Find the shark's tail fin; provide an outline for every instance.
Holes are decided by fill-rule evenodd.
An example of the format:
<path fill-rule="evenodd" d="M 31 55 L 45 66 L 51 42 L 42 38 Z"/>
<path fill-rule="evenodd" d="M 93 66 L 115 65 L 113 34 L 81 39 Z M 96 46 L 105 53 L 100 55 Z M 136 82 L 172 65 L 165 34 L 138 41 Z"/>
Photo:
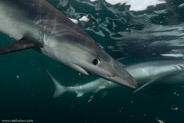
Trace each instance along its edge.
<path fill-rule="evenodd" d="M 67 91 L 68 91 L 67 87 L 66 87 L 61 84 L 55 79 L 44 65 L 42 65 L 48 75 L 53 82 L 55 87 L 55 91 L 53 95 L 53 99 L 54 98 L 58 97 L 63 94 Z"/>
<path fill-rule="evenodd" d="M 61 84 L 49 73 L 49 77 L 51 78 L 53 82 L 55 87 L 55 91 L 53 95 L 53 98 L 59 97 L 60 96 L 66 92 L 67 90 L 68 92 L 67 87 L 65 87 Z"/>

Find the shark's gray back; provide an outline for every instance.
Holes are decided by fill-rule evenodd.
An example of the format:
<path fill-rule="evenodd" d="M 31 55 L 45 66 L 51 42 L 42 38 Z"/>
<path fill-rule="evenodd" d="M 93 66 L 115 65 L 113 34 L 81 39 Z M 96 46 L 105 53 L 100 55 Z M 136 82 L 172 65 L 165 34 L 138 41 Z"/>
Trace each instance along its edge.
<path fill-rule="evenodd" d="M 8 20 L 13 21 L 15 21 L 11 23 L 15 25 L 10 27 L 5 27 L 10 29 L 4 32 L 2 32 L 6 34 L 13 37 L 14 39 L 19 40 L 24 37 L 26 37 L 43 42 L 45 34 L 46 35 L 51 37 L 48 38 L 53 37 L 53 36 L 62 40 L 59 41 L 63 41 L 63 37 L 67 39 L 71 38 L 69 39 L 70 43 L 77 45 L 81 45 L 83 49 L 90 50 L 93 46 L 93 50 L 91 50 L 95 54 L 99 54 L 104 52 L 104 50 L 101 50 L 100 46 L 90 37 L 74 23 L 67 17 L 58 10 L 48 3 L 47 1 L 43 0 L 0 0 L 0 11 L 5 11 L 4 6 L 8 9 L 4 14 L 1 18 L 5 19 L 1 22 L 0 20 L 0 25 L 3 25 L 6 20 L 7 22 L 6 16 L 9 16 Z M 17 29 L 18 32 L 21 27 L 21 31 L 19 33 L 12 36 L 12 30 L 10 33 L 9 30 L 11 29 L 15 29 L 13 33 L 17 33 L 16 31 Z M 23 29 L 23 24 L 25 24 L 24 28 Z M 10 26 L 10 24 L 7 24 L 7 26 Z M 0 26 L 1 29 L 3 27 Z M 105 56 L 103 57 L 107 57 L 109 56 Z"/>
<path fill-rule="evenodd" d="M 64 15 L 59 11 L 47 2 L 48 1 L 42 0 L 0 0 L 0 3 L 4 3 L 7 4 L 8 9 L 15 10 L 13 9 L 17 9 L 21 11 L 26 14 L 24 16 L 32 21 L 37 22 L 35 21 L 42 20 L 54 21 L 53 20 L 59 25 L 61 25 L 63 24 L 79 32 L 84 35 L 86 35 L 80 28 Z M 16 15 L 17 17 L 22 15 Z"/>

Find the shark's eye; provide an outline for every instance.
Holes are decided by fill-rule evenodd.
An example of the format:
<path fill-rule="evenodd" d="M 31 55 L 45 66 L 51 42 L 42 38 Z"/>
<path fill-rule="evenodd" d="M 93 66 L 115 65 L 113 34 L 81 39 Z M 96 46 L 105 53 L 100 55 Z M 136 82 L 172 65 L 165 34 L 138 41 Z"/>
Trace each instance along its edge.
<path fill-rule="evenodd" d="M 100 63 L 100 59 L 98 58 L 96 58 L 92 61 L 93 65 L 98 65 Z"/>

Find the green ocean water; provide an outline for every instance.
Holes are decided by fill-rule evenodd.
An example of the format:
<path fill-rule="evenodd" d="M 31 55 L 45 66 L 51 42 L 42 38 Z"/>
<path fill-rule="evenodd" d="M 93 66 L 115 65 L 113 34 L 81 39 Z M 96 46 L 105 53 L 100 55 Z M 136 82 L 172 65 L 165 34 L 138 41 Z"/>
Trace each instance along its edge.
<path fill-rule="evenodd" d="M 0 56 L 0 76 L 0 120 L 12 120 L 17 119 L 28 120 L 32 120 L 37 123 L 66 123 L 70 122 L 79 123 L 100 123 L 104 122 L 123 123 L 158 123 L 158 119 L 162 120 L 166 123 L 183 123 L 184 121 L 183 115 L 184 111 L 184 102 L 183 98 L 184 94 L 183 86 L 179 85 L 172 88 L 166 92 L 158 95 L 140 94 L 134 95 L 131 93 L 132 89 L 121 87 L 107 90 L 107 95 L 103 97 L 101 93 L 97 93 L 91 103 L 87 103 L 92 93 L 88 93 L 78 99 L 74 93 L 67 93 L 55 99 L 51 99 L 54 92 L 54 85 L 40 64 L 44 64 L 59 82 L 66 86 L 68 86 L 90 82 L 91 81 L 98 77 L 94 75 L 90 76 L 81 75 L 77 72 L 33 50 L 26 50 Z M 71 18 L 78 19 L 87 14 L 90 21 L 88 22 L 79 22 L 79 26 L 99 43 L 110 54 L 115 58 L 126 58 L 120 62 L 127 64 L 131 64 L 139 62 L 156 60 L 161 59 L 183 59 L 183 57 L 178 58 L 162 57 L 161 54 L 170 53 L 180 54 L 184 53 L 182 48 L 183 44 L 184 20 L 183 8 L 178 6 L 182 4 L 184 1 L 167 0 L 167 4 L 159 5 L 155 7 L 149 7 L 146 11 L 134 12 L 129 11 L 129 6 L 121 5 L 112 6 L 104 1 L 99 1 L 92 3 L 85 0 L 49 0 L 47 1 L 61 11 L 67 16 Z M 15 41 L 4 34 L 0 34 L 0 46 L 5 46 Z"/>

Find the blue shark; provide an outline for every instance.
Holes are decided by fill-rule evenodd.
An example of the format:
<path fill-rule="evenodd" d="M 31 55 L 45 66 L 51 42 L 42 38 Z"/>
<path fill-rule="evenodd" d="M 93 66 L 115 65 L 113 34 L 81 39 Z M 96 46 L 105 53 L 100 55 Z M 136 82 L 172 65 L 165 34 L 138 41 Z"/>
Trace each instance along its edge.
<path fill-rule="evenodd" d="M 0 32 L 6 34 L 17 41 L 11 45 L 1 48 L 0 49 L 0 54 L 4 54 L 8 53 L 32 48 L 51 58 L 60 62 L 84 74 L 88 75 L 92 73 L 119 84 L 127 86 L 133 88 L 137 88 L 137 83 L 135 79 L 124 69 L 124 65 L 120 63 L 113 58 L 89 36 L 83 31 L 79 27 L 63 14 L 46 1 L 44 0 L 0 0 Z"/>
<path fill-rule="evenodd" d="M 165 60 L 161 61 L 156 61 L 146 62 L 130 65 L 124 68 L 139 82 L 139 85 L 141 85 L 138 89 L 134 90 L 134 93 L 139 91 L 143 88 L 145 87 L 152 82 L 162 79 L 169 76 L 173 75 L 173 76 L 168 78 L 165 83 L 168 84 L 184 84 L 183 76 L 184 74 L 184 60 Z M 92 81 L 85 84 L 73 86 L 64 86 L 53 77 L 50 72 L 46 69 L 46 71 L 49 76 L 53 82 L 55 87 L 55 92 L 53 96 L 54 98 L 59 96 L 65 93 L 66 92 L 72 92 L 77 94 L 77 97 L 80 97 L 87 93 L 91 92 L 95 93 L 101 90 L 109 89 L 113 88 L 120 87 L 119 85 L 110 81 L 106 80 L 102 78 L 97 79 Z"/>

